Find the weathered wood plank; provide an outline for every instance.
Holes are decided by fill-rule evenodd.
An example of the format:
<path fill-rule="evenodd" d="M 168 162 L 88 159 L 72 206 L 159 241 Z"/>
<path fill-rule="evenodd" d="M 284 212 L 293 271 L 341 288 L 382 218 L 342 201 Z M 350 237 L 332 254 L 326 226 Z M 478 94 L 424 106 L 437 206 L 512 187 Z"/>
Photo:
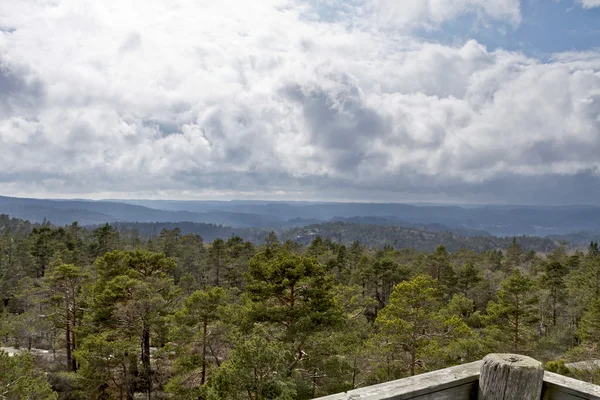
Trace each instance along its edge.
<path fill-rule="evenodd" d="M 596 370 L 600 368 L 600 360 L 596 359 L 581 361 L 578 362 L 566 363 L 565 366 L 570 369 L 585 370 Z"/>
<path fill-rule="evenodd" d="M 420 395 L 415 397 L 411 397 L 410 400 L 463 400 L 476 399 L 478 386 L 476 381 L 459 386 L 451 387 L 436 391 Z M 379 398 L 375 397 L 373 398 L 368 398 L 368 400 L 379 400 Z M 392 399 L 397 399 L 397 397 L 393 397 Z"/>
<path fill-rule="evenodd" d="M 600 387 L 589 383 L 546 371 L 544 374 L 544 386 L 542 396 L 542 400 L 577 400 L 581 399 L 600 400 Z"/>
<path fill-rule="evenodd" d="M 327 396 L 315 400 L 452 400 L 463 400 L 476 399 L 481 366 L 484 362 L 478 361 L 472 363 L 376 385 L 354 390 L 344 393 Z M 542 400 L 600 400 L 600 387 L 598 386 L 546 371 L 544 375 L 544 380 L 542 392 Z"/>
<path fill-rule="evenodd" d="M 411 377 L 341 393 L 320 398 L 317 400 L 395 400 L 418 399 L 444 399 L 451 400 L 469 399 L 470 391 L 478 380 L 482 360 L 470 363 L 427 373 Z M 442 397 L 450 394 L 453 397 Z M 469 397 L 455 397 L 466 395 Z M 436 393 L 436 396 L 427 396 Z"/>
<path fill-rule="evenodd" d="M 542 396 L 542 400 L 580 400 L 584 399 L 584 398 L 572 395 L 572 394 L 550 388 L 544 388 L 543 391 Z"/>
<path fill-rule="evenodd" d="M 489 354 L 484 358 L 479 379 L 479 387 L 478 400 L 540 400 L 542 391 L 544 371 L 541 363 L 533 358 L 516 354 Z"/>

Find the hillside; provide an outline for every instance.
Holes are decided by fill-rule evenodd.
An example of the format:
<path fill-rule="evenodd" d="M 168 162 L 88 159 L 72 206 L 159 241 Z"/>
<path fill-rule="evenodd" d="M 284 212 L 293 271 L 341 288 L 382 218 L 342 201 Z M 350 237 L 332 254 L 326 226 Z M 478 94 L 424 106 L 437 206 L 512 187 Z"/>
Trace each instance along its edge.
<path fill-rule="evenodd" d="M 173 211 L 204 212 L 211 210 L 262 215 L 276 217 L 285 222 L 280 226 L 291 225 L 292 221 L 310 224 L 315 221 L 328 222 L 336 219 L 377 218 L 379 222 L 363 221 L 366 223 L 379 225 L 422 226 L 430 224 L 439 224 L 452 229 L 463 229 L 467 232 L 483 231 L 496 236 L 531 235 L 541 236 L 566 234 L 579 231 L 595 231 L 600 224 L 600 207 L 583 205 L 563 206 L 478 205 L 474 206 L 384 203 L 350 203 L 243 201 L 178 201 L 156 200 L 124 200 L 124 202 L 159 209 Z"/>
<path fill-rule="evenodd" d="M 335 222 L 309 225 L 305 227 L 289 228 L 233 228 L 225 226 L 210 224 L 185 222 L 181 223 L 116 223 L 112 225 L 118 230 L 124 232 L 134 231 L 145 237 L 157 237 L 163 229 L 170 229 L 179 228 L 182 234 L 191 233 L 201 235 L 205 241 L 209 242 L 219 237 L 225 239 L 235 235 L 258 244 L 262 244 L 270 232 L 274 231 L 280 241 L 293 241 L 306 246 L 319 235 L 322 239 L 329 239 L 333 242 L 348 245 L 356 241 L 370 247 L 382 248 L 387 245 L 397 249 L 410 248 L 421 251 L 433 251 L 438 245 L 442 244 L 450 251 L 465 249 L 477 251 L 507 248 L 512 241 L 512 237 L 476 236 L 462 236 L 451 232 L 395 226 L 368 225 L 343 222 Z M 524 250 L 533 250 L 539 252 L 550 252 L 560 245 L 560 241 L 547 238 L 521 236 L 516 239 Z"/>
<path fill-rule="evenodd" d="M 66 225 L 76 221 L 81 225 L 93 225 L 117 222 L 178 222 L 185 221 L 201 223 L 248 227 L 255 226 L 279 226 L 285 224 L 281 220 L 273 216 L 215 210 L 204 210 L 200 212 L 193 212 L 182 210 L 163 210 L 132 204 L 110 201 L 55 200 L 6 197 L 0 196 L 0 212 L 18 218 L 35 222 L 50 221 L 56 225 Z"/>
<path fill-rule="evenodd" d="M 477 236 L 467 237 L 448 232 L 393 226 L 363 225 L 341 222 L 314 225 L 282 231 L 280 235 L 282 240 L 291 240 L 307 245 L 317 236 L 321 236 L 323 239 L 328 238 L 338 243 L 348 245 L 356 241 L 372 246 L 381 247 L 387 245 L 397 249 L 412 248 L 421 251 L 433 251 L 438 245 L 442 244 L 450 251 L 455 251 L 463 248 L 478 251 L 508 248 L 513 237 Z M 516 239 L 524 250 L 533 250 L 539 252 L 550 252 L 560 245 L 558 241 L 547 238 L 521 236 Z"/>
<path fill-rule="evenodd" d="M 584 231 L 595 232 L 600 224 L 600 207 L 590 206 L 563 206 L 559 207 L 523 206 L 472 206 L 420 205 L 385 203 L 321 203 L 299 202 L 227 201 L 108 200 L 104 201 L 31 199 L 0 196 L 0 212 L 34 222 L 48 220 L 57 225 L 65 225 L 77 220 L 80 225 L 93 225 L 117 222 L 189 222 L 222 225 L 237 228 L 263 228 L 282 229 L 306 226 L 317 223 L 342 222 L 366 225 L 389 226 L 424 229 L 431 231 L 448 232 L 461 236 L 517 236 L 526 235 L 558 237 Z"/>

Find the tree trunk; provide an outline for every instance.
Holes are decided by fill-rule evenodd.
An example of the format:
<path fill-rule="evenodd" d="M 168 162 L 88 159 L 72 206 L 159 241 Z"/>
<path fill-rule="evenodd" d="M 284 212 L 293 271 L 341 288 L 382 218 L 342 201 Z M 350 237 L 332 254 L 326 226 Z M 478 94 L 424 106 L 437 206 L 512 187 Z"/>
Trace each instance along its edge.
<path fill-rule="evenodd" d="M 519 337 L 519 307 L 517 302 L 517 307 L 515 312 L 514 315 L 515 318 L 514 323 L 514 351 L 516 352 L 518 351 Z"/>
<path fill-rule="evenodd" d="M 75 348 L 75 323 L 74 306 L 72 314 L 71 309 L 68 300 L 65 309 L 66 328 L 65 343 L 66 350 L 67 364 L 67 370 L 71 372 L 76 372 L 77 368 L 76 360 L 73 355 L 73 352 Z"/>
<path fill-rule="evenodd" d="M 76 331 L 75 333 L 76 325 L 76 303 L 77 302 L 73 301 L 72 316 L 71 337 L 71 347 L 73 352 L 77 349 L 76 342 Z M 72 371 L 75 372 L 77 371 L 77 361 L 73 355 L 72 360 Z"/>
<path fill-rule="evenodd" d="M 515 317 L 515 321 L 514 340 L 514 345 L 516 352 L 518 349 L 518 338 L 519 320 L 518 313 Z"/>
<path fill-rule="evenodd" d="M 355 389 L 356 388 L 356 384 L 357 366 L 357 358 L 355 354 L 353 361 L 352 381 L 352 385 L 351 389 Z"/>
<path fill-rule="evenodd" d="M 75 331 L 74 327 L 75 325 L 73 323 L 73 327 L 71 331 L 71 346 L 73 351 L 77 350 L 76 349 L 76 344 L 75 339 L 76 341 L 75 335 Z M 72 366 L 71 367 L 73 372 L 76 372 L 78 368 L 76 359 L 73 355 L 71 361 L 72 362 Z"/>
<path fill-rule="evenodd" d="M 215 286 L 218 287 L 220 286 L 220 281 L 219 277 L 220 273 L 220 263 L 221 265 L 220 255 L 217 255 L 216 264 L 216 275 Z"/>
<path fill-rule="evenodd" d="M 600 271 L 596 271 L 596 289 L 595 293 L 596 295 L 594 298 L 594 300 L 598 301 L 598 299 L 600 296 Z"/>
<path fill-rule="evenodd" d="M 72 343 L 71 327 L 71 323 L 68 309 L 67 307 L 66 324 L 66 334 L 65 338 L 66 342 L 65 345 L 66 349 L 67 367 L 67 371 L 74 372 L 73 367 Z"/>
<path fill-rule="evenodd" d="M 410 375 L 413 376 L 415 375 L 416 359 L 416 350 L 414 344 L 411 345 L 410 357 L 411 355 L 410 368 Z"/>
<path fill-rule="evenodd" d="M 134 372 L 137 368 L 136 363 L 138 362 L 134 361 L 130 363 L 129 368 L 126 368 L 126 388 L 127 392 L 126 394 L 127 400 L 135 400 L 135 376 L 138 375 Z"/>
<path fill-rule="evenodd" d="M 554 293 L 553 298 L 553 327 L 556 327 L 557 311 L 556 313 L 557 301 L 557 295 L 558 294 Z"/>
<path fill-rule="evenodd" d="M 150 354 L 150 332 L 148 327 L 144 322 L 142 329 L 142 364 L 146 394 L 146 400 L 150 400 L 151 398 L 152 381 L 151 377 Z"/>
<path fill-rule="evenodd" d="M 203 332 L 202 353 L 202 362 L 201 381 L 201 385 L 205 385 L 206 375 L 206 371 L 207 365 L 206 361 L 207 329 L 207 323 L 206 319 L 203 323 Z"/>

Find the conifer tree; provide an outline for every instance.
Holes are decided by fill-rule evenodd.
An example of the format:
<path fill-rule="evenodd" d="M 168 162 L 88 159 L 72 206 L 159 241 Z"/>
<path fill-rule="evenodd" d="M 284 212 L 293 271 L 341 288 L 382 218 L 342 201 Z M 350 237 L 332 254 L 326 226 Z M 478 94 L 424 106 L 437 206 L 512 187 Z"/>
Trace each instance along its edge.
<path fill-rule="evenodd" d="M 515 269 L 505 280 L 501 282 L 501 288 L 498 293 L 498 302 L 491 301 L 487 308 L 489 329 L 488 333 L 490 337 L 496 336 L 497 345 L 502 346 L 507 346 L 512 352 L 517 352 L 526 350 L 525 346 L 532 335 L 531 325 L 538 319 L 536 306 L 539 300 L 537 294 L 534 290 L 534 282 L 528 276 L 521 273 L 519 269 Z M 496 331 L 496 335 L 491 334 Z"/>

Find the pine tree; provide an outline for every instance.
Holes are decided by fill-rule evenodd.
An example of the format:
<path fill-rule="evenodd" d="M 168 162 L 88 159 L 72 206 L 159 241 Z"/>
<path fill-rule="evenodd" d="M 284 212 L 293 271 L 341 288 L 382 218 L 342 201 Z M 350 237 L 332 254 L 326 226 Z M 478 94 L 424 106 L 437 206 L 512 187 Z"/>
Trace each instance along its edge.
<path fill-rule="evenodd" d="M 507 271 L 511 271 L 519 266 L 520 266 L 524 253 L 520 245 L 514 236 L 510 245 L 507 249 L 504 259 L 504 269 Z"/>
<path fill-rule="evenodd" d="M 4 399 L 22 399 L 53 400 L 58 399 L 57 393 L 53 392 L 43 373 L 36 369 L 34 357 L 30 354 L 26 353 L 16 354 L 12 356 L 5 352 L 0 350 L 0 396 Z"/>
<path fill-rule="evenodd" d="M 56 325 L 64 329 L 65 339 L 65 345 L 68 371 L 76 371 L 77 364 L 73 354 L 76 348 L 76 328 L 82 312 L 79 303 L 80 291 L 84 284 L 87 276 L 80 267 L 70 264 L 64 264 L 57 260 L 44 278 L 44 286 L 43 290 L 47 292 L 46 295 L 54 309 L 50 314 L 51 318 Z"/>
<path fill-rule="evenodd" d="M 558 261 L 552 261 L 545 264 L 545 270 L 541 280 L 542 287 L 548 291 L 552 318 L 552 326 L 556 327 L 557 323 L 558 311 L 561 304 L 565 299 L 566 293 L 565 277 L 568 272 L 566 267 Z"/>
<path fill-rule="evenodd" d="M 103 342 L 120 341 L 126 343 L 137 340 L 140 345 L 137 355 L 141 365 L 141 385 L 146 395 L 146 399 L 150 398 L 153 389 L 152 380 L 153 373 L 150 361 L 150 350 L 153 334 L 165 324 L 165 319 L 178 296 L 178 293 L 169 274 L 175 267 L 175 262 L 161 254 L 138 250 L 134 252 L 123 252 L 118 250 L 106 254 L 96 261 L 95 266 L 97 277 L 92 289 L 91 310 L 91 322 L 95 331 L 102 334 L 93 336 L 94 340 L 84 340 L 81 353 L 88 357 L 92 354 L 89 346 L 100 346 L 103 350 L 117 344 Z M 137 375 L 136 366 L 132 364 L 129 372 Z M 128 386 L 127 393 L 132 394 L 133 388 Z M 129 378 L 125 381 L 133 386 L 133 382 Z M 85 370 L 93 373 L 93 366 Z"/>
<path fill-rule="evenodd" d="M 427 270 L 429 274 L 447 288 L 448 293 L 452 292 L 456 283 L 456 275 L 449 260 L 449 255 L 444 246 L 440 244 L 436 249 L 433 254 L 430 255 L 427 260 Z"/>
<path fill-rule="evenodd" d="M 175 367 L 175 376 L 170 380 L 167 390 L 182 398 L 198 398 L 202 386 L 206 383 L 209 366 L 209 352 L 213 353 L 214 363 L 219 363 L 218 357 L 214 352 L 214 346 L 217 339 L 215 332 L 219 330 L 214 326 L 223 316 L 223 308 L 228 300 L 225 291 L 221 288 L 215 287 L 208 290 L 197 290 L 184 300 L 183 307 L 175 313 L 171 330 L 171 336 L 175 345 L 177 356 Z"/>
<path fill-rule="evenodd" d="M 209 263 L 211 267 L 214 272 L 214 279 L 213 286 L 221 286 L 221 273 L 226 264 L 227 260 L 225 245 L 225 242 L 220 238 L 218 238 L 213 241 L 208 251 Z"/>
<path fill-rule="evenodd" d="M 443 295 L 443 290 L 438 281 L 427 275 L 421 275 L 411 280 L 403 282 L 395 286 L 390 300 L 390 304 L 379 313 L 376 322 L 380 328 L 380 332 L 373 340 L 376 346 L 383 348 L 388 348 L 387 352 L 397 353 L 398 352 L 408 354 L 407 367 L 411 376 L 416 374 L 419 365 L 418 361 L 423 354 L 425 349 L 434 338 L 442 329 L 442 324 L 437 315 L 442 303 Z"/>
<path fill-rule="evenodd" d="M 494 330 L 487 330 L 490 335 L 494 331 L 500 334 L 500 338 L 496 337 L 500 345 L 506 342 L 506 334 L 510 332 L 510 345 L 511 351 L 515 352 L 524 351 L 524 347 L 531 335 L 531 324 L 537 320 L 537 311 L 535 306 L 538 302 L 538 296 L 534 289 L 534 284 L 531 278 L 521 273 L 519 269 L 515 269 L 512 274 L 501 283 L 501 288 L 498 293 L 498 302 L 491 301 L 488 305 L 487 311 L 488 315 L 488 326 Z"/>
<path fill-rule="evenodd" d="M 474 287 L 480 283 L 483 279 L 483 276 L 481 272 L 473 263 L 469 261 L 458 268 L 456 276 L 456 286 L 466 297 L 470 297 L 470 294 Z"/>
<path fill-rule="evenodd" d="M 267 324 L 273 328 L 273 337 L 283 343 L 287 344 L 292 358 L 288 364 L 290 373 L 301 364 L 304 358 L 306 343 L 312 335 L 322 331 L 331 329 L 338 325 L 343 317 L 341 309 L 334 301 L 333 279 L 325 273 L 325 268 L 311 257 L 296 254 L 281 250 L 275 253 L 267 251 L 258 254 L 250 260 L 247 278 L 248 315 L 253 323 Z"/>

